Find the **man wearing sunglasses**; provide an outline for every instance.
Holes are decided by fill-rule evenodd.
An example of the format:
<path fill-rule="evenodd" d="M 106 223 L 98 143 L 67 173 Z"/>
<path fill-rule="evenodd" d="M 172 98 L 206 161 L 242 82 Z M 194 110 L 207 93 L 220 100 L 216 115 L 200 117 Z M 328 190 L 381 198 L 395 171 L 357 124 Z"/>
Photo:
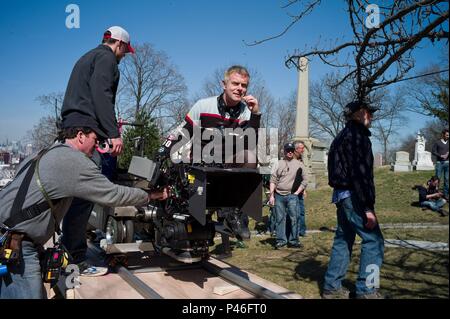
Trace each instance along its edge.
<path fill-rule="evenodd" d="M 382 298 L 378 291 L 380 276 L 380 270 L 384 256 L 384 240 L 375 213 L 375 190 L 373 170 L 373 156 L 369 130 L 376 108 L 361 101 L 356 101 L 346 105 L 344 112 L 347 122 L 345 127 L 336 137 L 330 147 L 328 158 L 328 169 L 329 185 L 334 189 L 332 199 L 337 208 L 337 227 L 328 267 L 325 277 L 323 293 L 323 298 L 328 299 L 349 298 L 349 291 L 342 286 L 342 281 L 345 277 L 352 253 L 352 249 L 356 235 L 362 238 L 359 271 L 356 283 L 356 299 L 377 299 Z"/>
<path fill-rule="evenodd" d="M 67 127 L 68 118 L 74 114 L 86 115 L 98 122 L 100 128 L 106 133 L 106 137 L 112 145 L 111 154 L 104 154 L 101 156 L 97 151 L 93 158 L 103 169 L 104 174 L 112 181 L 115 172 L 116 162 L 116 156 L 120 155 L 123 150 L 123 142 L 120 136 L 119 127 L 115 113 L 115 100 L 120 77 L 118 65 L 127 53 L 135 53 L 130 43 L 130 37 L 127 31 L 118 26 L 112 26 L 105 31 L 102 38 L 102 43 L 82 56 L 76 63 L 72 71 L 66 90 L 61 112 L 62 120 L 62 128 Z M 63 222 L 64 235 L 62 241 L 73 256 L 82 269 L 89 269 L 91 265 L 85 264 L 87 247 L 85 231 L 94 203 L 75 198 Z"/>
<path fill-rule="evenodd" d="M 269 205 L 275 206 L 276 224 L 276 240 L 275 249 L 279 249 L 287 245 L 294 248 L 300 248 L 303 246 L 299 243 L 298 236 L 298 227 L 299 193 L 304 190 L 304 185 L 299 185 L 297 189 L 293 189 L 296 179 L 300 170 L 304 172 L 304 167 L 302 163 L 294 157 L 295 147 L 293 143 L 288 143 L 284 145 L 284 159 L 279 161 L 277 168 L 271 175 L 270 184 L 270 190 Z M 286 232 L 286 221 L 288 215 L 291 222 L 290 229 Z"/>

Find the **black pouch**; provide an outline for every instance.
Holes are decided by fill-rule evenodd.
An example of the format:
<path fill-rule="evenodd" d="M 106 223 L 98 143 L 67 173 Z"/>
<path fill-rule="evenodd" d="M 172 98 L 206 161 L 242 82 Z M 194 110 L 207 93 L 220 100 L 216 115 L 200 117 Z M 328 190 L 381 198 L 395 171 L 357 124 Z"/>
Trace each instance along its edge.
<path fill-rule="evenodd" d="M 3 244 L 0 248 L 0 261 L 9 264 L 18 264 L 21 258 L 22 245 L 22 241 L 24 236 L 25 235 L 21 233 L 9 232 L 4 236 L 6 237 Z"/>

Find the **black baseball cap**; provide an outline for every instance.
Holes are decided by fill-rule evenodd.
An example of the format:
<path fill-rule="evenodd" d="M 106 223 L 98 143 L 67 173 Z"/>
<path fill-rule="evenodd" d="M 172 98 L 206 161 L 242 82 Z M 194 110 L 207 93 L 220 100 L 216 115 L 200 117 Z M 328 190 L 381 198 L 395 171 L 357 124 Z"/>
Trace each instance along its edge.
<path fill-rule="evenodd" d="M 290 143 L 286 143 L 284 146 L 284 151 L 288 151 L 290 150 L 294 151 L 295 149 L 295 147 L 293 143 L 289 142 Z"/>
<path fill-rule="evenodd" d="M 107 139 L 108 137 L 106 133 L 99 127 L 98 123 L 95 119 L 90 116 L 80 113 L 76 112 L 72 112 L 65 116 L 63 119 L 62 127 L 65 128 L 74 128 L 72 127 L 81 128 L 85 127 L 92 129 L 96 134 L 99 139 Z"/>
<path fill-rule="evenodd" d="M 366 109 L 371 113 L 373 113 L 379 110 L 379 108 L 370 105 L 364 102 L 360 101 L 354 101 L 349 103 L 345 106 L 344 111 L 346 115 L 350 115 L 356 112 L 361 109 Z"/>

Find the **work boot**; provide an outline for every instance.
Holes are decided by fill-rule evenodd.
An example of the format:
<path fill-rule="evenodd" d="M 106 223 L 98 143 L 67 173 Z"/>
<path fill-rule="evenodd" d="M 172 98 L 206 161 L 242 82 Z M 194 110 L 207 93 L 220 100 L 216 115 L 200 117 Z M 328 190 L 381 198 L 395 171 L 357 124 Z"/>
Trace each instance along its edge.
<path fill-rule="evenodd" d="M 234 212 L 229 212 L 225 218 L 224 225 L 231 230 L 238 240 L 249 240 L 250 238 L 250 231 L 248 227 L 248 223 L 249 223 L 247 215 L 240 212 L 232 211 Z"/>
<path fill-rule="evenodd" d="M 364 294 L 356 294 L 356 299 L 385 299 L 383 295 L 377 290 L 374 291 L 370 293 Z"/>
<path fill-rule="evenodd" d="M 449 216 L 447 215 L 449 214 L 448 211 L 445 210 L 441 208 L 441 209 L 438 210 L 439 214 L 440 212 L 441 217 Z"/>
<path fill-rule="evenodd" d="M 288 247 L 291 248 L 303 248 L 303 243 L 302 245 L 299 241 L 298 243 L 288 243 Z"/>
<path fill-rule="evenodd" d="M 322 294 L 322 298 L 325 299 L 349 299 L 349 294 L 350 294 L 349 290 L 343 287 L 339 288 L 341 289 L 335 290 L 324 290 Z"/>
<path fill-rule="evenodd" d="M 286 243 L 284 243 L 278 242 L 280 243 L 276 243 L 274 247 L 275 250 L 277 250 L 287 246 Z"/>

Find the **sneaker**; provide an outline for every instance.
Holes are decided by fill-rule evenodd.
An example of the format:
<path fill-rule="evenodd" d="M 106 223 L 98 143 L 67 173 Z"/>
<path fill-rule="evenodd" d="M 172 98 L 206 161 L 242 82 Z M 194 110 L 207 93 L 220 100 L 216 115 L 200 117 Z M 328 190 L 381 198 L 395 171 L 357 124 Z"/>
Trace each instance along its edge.
<path fill-rule="evenodd" d="M 349 299 L 349 297 L 350 291 L 343 287 L 337 290 L 324 290 L 322 294 L 322 298 L 325 299 Z"/>
<path fill-rule="evenodd" d="M 247 247 L 243 241 L 238 240 L 236 243 L 236 247 L 239 248 L 243 248 L 241 249 L 246 248 L 247 248 Z"/>
<path fill-rule="evenodd" d="M 295 243 L 293 244 L 288 244 L 288 247 L 293 248 L 303 248 L 303 245 L 300 243 Z"/>
<path fill-rule="evenodd" d="M 100 276 L 106 275 L 108 272 L 108 268 L 106 267 L 101 267 L 92 265 L 85 261 L 78 264 L 77 264 L 80 270 L 80 275 L 83 276 L 95 277 Z"/>
<path fill-rule="evenodd" d="M 377 290 L 373 291 L 375 292 L 364 294 L 356 294 L 356 299 L 385 299 L 383 295 Z"/>

